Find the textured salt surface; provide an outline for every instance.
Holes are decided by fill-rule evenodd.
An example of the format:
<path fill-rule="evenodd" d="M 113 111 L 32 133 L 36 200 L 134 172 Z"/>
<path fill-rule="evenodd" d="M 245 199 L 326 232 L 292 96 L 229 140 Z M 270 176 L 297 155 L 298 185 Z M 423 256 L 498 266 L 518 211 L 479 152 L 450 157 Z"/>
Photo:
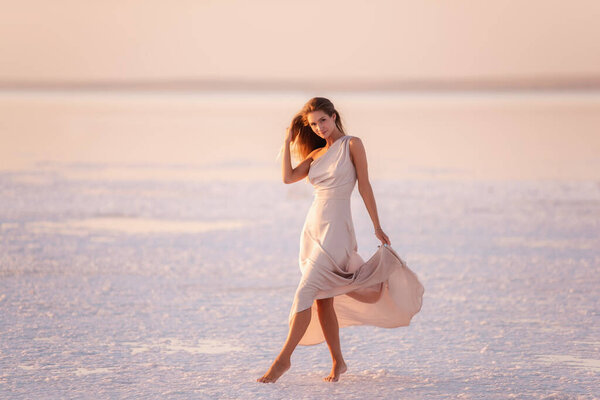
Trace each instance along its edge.
<path fill-rule="evenodd" d="M 201 182 L 67 180 L 60 173 L 29 180 L 16 173 L 2 173 L 0 183 L 0 398 L 231 398 L 329 398 L 360 399 L 505 398 L 588 399 L 600 397 L 600 185 L 596 182 L 373 182 L 381 218 L 394 247 L 418 274 L 426 288 L 423 308 L 409 327 L 391 330 L 368 327 L 344 327 L 340 338 L 350 369 L 336 385 L 320 381 L 331 367 L 326 345 L 298 348 L 291 370 L 274 385 L 256 384 L 281 346 L 287 331 L 287 316 L 299 275 L 297 260 L 300 230 L 311 200 L 310 187 L 302 182 L 288 186 L 275 182 L 213 183 Z M 355 192 L 353 210 L 360 255 L 367 257 L 377 246 L 364 206 Z"/>
<path fill-rule="evenodd" d="M 67 220 L 58 222 L 50 221 L 39 221 L 27 223 L 25 229 L 30 232 L 37 233 L 56 233 L 72 235 L 88 235 L 92 232 L 113 231 L 135 234 L 176 233 L 199 233 L 225 229 L 238 229 L 244 226 L 244 222 L 231 220 L 217 221 L 173 221 L 162 219 L 136 218 L 128 217 L 108 217 L 104 216 L 78 220 Z"/>

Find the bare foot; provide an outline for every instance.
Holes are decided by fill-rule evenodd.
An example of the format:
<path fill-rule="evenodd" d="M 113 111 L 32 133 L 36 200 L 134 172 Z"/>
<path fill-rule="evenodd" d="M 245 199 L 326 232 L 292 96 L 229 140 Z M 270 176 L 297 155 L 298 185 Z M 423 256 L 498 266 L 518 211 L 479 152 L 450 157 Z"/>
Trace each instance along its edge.
<path fill-rule="evenodd" d="M 332 369 L 330 375 L 322 379 L 325 381 L 332 382 L 337 382 L 339 379 L 340 375 L 346 372 L 347 371 L 347 367 L 344 361 L 340 362 L 342 363 L 334 363 L 332 367 Z"/>
<path fill-rule="evenodd" d="M 280 360 L 276 359 L 267 372 L 261 378 L 257 379 L 257 382 L 268 383 L 273 383 L 290 368 L 291 364 L 289 360 Z"/>

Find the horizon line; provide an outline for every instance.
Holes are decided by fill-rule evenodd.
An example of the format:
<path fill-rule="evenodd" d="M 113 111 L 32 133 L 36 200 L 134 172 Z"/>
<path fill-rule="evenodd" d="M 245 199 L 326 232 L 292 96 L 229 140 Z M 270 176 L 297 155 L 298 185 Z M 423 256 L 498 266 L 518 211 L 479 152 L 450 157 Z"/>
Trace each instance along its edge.
<path fill-rule="evenodd" d="M 600 76 L 584 78 L 579 77 L 547 78 L 464 79 L 395 80 L 313 80 L 309 81 L 299 80 L 199 79 L 179 79 L 95 80 L 42 80 L 0 81 L 0 92 L 21 92 L 42 91 L 46 92 L 65 91 L 69 92 L 110 91 L 142 92 L 146 91 L 183 92 L 245 91 L 262 92 L 313 92 L 318 91 L 341 92 L 505 92 L 525 91 L 529 92 L 562 91 L 600 91 Z"/>

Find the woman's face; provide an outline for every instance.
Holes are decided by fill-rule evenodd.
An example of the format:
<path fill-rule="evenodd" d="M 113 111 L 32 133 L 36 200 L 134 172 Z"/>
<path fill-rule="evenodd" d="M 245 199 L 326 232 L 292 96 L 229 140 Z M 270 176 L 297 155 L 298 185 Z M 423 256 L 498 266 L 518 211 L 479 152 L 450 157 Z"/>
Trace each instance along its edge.
<path fill-rule="evenodd" d="M 336 127 L 335 122 L 336 115 L 329 116 L 324 112 L 319 110 L 311 112 L 307 115 L 307 118 L 309 125 L 316 134 L 321 137 L 325 139 L 329 137 L 335 130 Z"/>

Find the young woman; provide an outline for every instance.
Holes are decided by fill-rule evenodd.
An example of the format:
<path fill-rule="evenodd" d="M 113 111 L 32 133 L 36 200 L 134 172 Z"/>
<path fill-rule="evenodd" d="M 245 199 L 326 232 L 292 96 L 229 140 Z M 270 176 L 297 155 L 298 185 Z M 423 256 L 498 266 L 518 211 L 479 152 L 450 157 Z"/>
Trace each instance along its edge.
<path fill-rule="evenodd" d="M 326 341 L 333 360 L 332 372 L 323 380 L 335 382 L 348 369 L 342 355 L 339 337 L 339 326 L 366 324 L 389 328 L 408 325 L 411 319 L 421 308 L 424 289 L 416 276 L 390 246 L 390 240 L 381 227 L 373 193 L 368 176 L 366 152 L 359 137 L 346 135 L 338 112 L 327 98 L 315 97 L 307 102 L 301 111 L 294 117 L 285 137 L 282 167 L 283 182 L 289 184 L 307 177 L 314 187 L 314 200 L 307 215 L 301 235 L 299 260 L 302 277 L 297 289 L 289 318 L 290 330 L 283 348 L 267 372 L 256 381 L 267 383 L 276 381 L 291 365 L 290 358 L 297 344 L 310 345 Z M 357 180 L 359 190 L 374 226 L 374 234 L 383 244 L 366 263 L 359 257 L 351 213 L 350 197 Z M 297 153 L 303 160 L 293 169 L 291 165 L 290 144 L 294 146 Z"/>

